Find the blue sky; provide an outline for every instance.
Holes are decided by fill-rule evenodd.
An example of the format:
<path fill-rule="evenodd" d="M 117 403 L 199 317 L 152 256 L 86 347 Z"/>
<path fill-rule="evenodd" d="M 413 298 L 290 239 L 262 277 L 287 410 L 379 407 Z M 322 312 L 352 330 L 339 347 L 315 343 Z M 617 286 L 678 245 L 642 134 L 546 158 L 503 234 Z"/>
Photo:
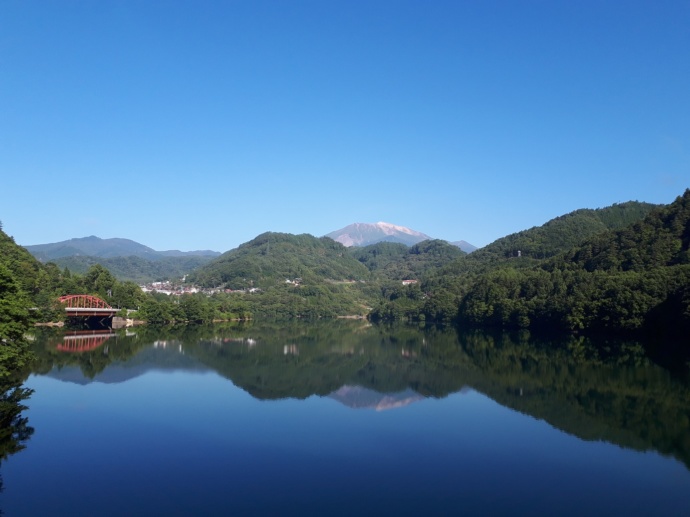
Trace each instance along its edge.
<path fill-rule="evenodd" d="M 0 8 L 0 222 L 19 244 L 30 245 L 92 235 L 129 238 L 158 250 L 231 249 L 265 231 L 322 235 L 355 222 L 391 222 L 451 241 L 463 239 L 478 246 L 579 208 L 596 208 L 630 200 L 669 204 L 690 185 L 690 1 L 451 1 L 357 0 L 271 1 L 60 1 L 2 0 Z"/>

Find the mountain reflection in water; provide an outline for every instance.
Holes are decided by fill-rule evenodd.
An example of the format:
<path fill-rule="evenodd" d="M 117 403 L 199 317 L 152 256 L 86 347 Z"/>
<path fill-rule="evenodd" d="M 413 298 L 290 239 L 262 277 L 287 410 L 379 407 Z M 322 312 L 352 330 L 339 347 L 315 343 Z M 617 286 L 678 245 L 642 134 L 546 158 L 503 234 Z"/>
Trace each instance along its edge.
<path fill-rule="evenodd" d="M 173 329 L 138 328 L 109 337 L 106 346 L 80 353 L 63 353 L 59 347 L 64 335 L 55 331 L 40 334 L 33 344 L 37 359 L 34 372 L 73 382 L 124 382 L 152 371 L 214 371 L 259 400 L 271 400 L 328 397 L 352 408 L 393 409 L 471 389 L 486 395 L 500 404 L 545 421 L 566 432 L 586 440 L 603 440 L 637 450 L 652 450 L 671 455 L 690 467 L 690 389 L 684 376 L 674 376 L 648 359 L 640 343 L 620 341 L 595 341 L 573 336 L 554 341 L 534 340 L 527 333 L 517 335 L 462 332 L 452 329 L 374 326 L 360 322 L 334 321 L 309 323 L 297 322 L 246 325 L 198 326 Z"/>
<path fill-rule="evenodd" d="M 640 342 L 592 341 L 574 336 L 555 341 L 536 340 L 526 334 L 510 335 L 431 328 L 373 326 L 361 321 L 295 322 L 117 330 L 99 344 L 92 335 L 66 351 L 64 333 L 56 330 L 37 331 L 33 337 L 34 365 L 3 398 L 3 449 L 1 509 L 9 515 L 119 516 L 124 515 L 449 515 L 461 512 L 472 515 L 685 515 L 690 504 L 690 391 L 685 374 L 668 372 L 650 360 Z"/>
<path fill-rule="evenodd" d="M 380 393 L 374 390 L 358 386 L 350 386 L 346 385 L 331 393 L 329 397 L 351 408 L 356 409 L 366 408 L 381 411 L 400 408 L 425 399 L 426 398 L 410 389 L 395 393 Z"/>

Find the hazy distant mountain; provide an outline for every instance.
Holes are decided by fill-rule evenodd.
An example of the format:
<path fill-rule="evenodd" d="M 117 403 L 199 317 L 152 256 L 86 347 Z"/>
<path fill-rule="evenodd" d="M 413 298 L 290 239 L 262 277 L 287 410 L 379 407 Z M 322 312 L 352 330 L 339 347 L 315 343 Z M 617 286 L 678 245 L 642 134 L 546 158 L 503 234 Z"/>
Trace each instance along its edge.
<path fill-rule="evenodd" d="M 191 255 L 179 256 L 157 256 L 150 258 L 144 258 L 136 256 L 116 257 L 106 258 L 80 255 L 57 258 L 50 260 L 62 269 L 67 267 L 72 273 L 85 274 L 94 264 L 99 264 L 106 268 L 119 280 L 141 283 L 180 278 L 212 260 L 212 256 Z"/>
<path fill-rule="evenodd" d="M 477 247 L 463 240 L 459 240 L 461 241 L 456 241 L 449 243 L 458 247 L 463 251 L 467 253 L 470 253 L 478 249 Z"/>
<path fill-rule="evenodd" d="M 213 258 L 221 255 L 221 252 L 214 251 L 210 250 L 196 250 L 187 252 L 178 250 L 168 250 L 164 251 L 158 251 L 157 253 L 163 256 L 168 257 L 185 257 L 196 256 L 209 257 Z"/>
<path fill-rule="evenodd" d="M 425 234 L 405 227 L 383 222 L 376 223 L 355 223 L 325 235 L 348 247 L 353 246 L 361 247 L 382 242 L 390 242 L 401 243 L 410 246 L 433 238 Z"/>
<path fill-rule="evenodd" d="M 176 250 L 158 251 L 131 240 L 119 238 L 102 239 L 96 236 L 82 237 L 54 243 L 24 246 L 29 252 L 41 261 L 48 261 L 61 258 L 75 256 L 87 256 L 100 258 L 129 257 L 133 256 L 152 260 L 156 260 L 165 257 L 200 256 L 212 257 L 219 256 L 219 252 L 207 250 L 184 252 Z"/>
<path fill-rule="evenodd" d="M 91 236 L 54 243 L 24 246 L 35 258 L 43 262 L 54 262 L 61 268 L 67 267 L 73 272 L 82 274 L 95 264 L 100 264 L 108 269 L 119 281 L 129 280 L 137 282 L 144 282 L 181 277 L 221 254 L 218 252 L 207 250 L 184 252 L 176 250 L 158 251 L 131 240 L 120 238 L 102 239 L 95 236 Z"/>

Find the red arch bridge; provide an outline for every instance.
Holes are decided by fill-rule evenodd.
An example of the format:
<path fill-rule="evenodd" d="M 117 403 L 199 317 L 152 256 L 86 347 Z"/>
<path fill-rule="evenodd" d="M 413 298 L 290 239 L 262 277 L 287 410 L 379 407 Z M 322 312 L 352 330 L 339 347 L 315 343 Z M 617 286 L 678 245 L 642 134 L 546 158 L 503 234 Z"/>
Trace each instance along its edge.
<path fill-rule="evenodd" d="M 69 317 L 91 317 L 112 318 L 119 310 L 111 307 L 103 300 L 97 297 L 89 295 L 67 295 L 59 298 L 59 300 L 65 307 L 65 311 Z"/>

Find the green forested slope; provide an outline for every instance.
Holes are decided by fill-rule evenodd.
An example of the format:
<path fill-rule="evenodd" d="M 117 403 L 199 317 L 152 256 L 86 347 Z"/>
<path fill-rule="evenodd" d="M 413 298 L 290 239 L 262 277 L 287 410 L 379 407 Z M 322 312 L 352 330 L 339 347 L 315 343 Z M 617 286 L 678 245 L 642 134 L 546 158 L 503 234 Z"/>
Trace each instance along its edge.
<path fill-rule="evenodd" d="M 596 236 L 583 245 L 564 255 L 560 260 L 554 261 L 554 266 L 561 267 L 568 265 L 590 271 L 600 270 L 617 271 L 643 271 L 665 266 L 690 263 L 688 248 L 690 241 L 690 189 L 668 206 L 659 207 L 642 220 L 636 222 L 617 232 Z"/>
<path fill-rule="evenodd" d="M 325 317 L 366 314 L 377 292 L 369 283 L 371 274 L 366 267 L 350 255 L 346 247 L 330 238 L 317 238 L 307 234 L 297 235 L 270 232 L 259 235 L 254 239 L 226 253 L 195 271 L 187 280 L 208 287 L 223 287 L 227 289 L 238 289 L 257 288 L 258 292 L 248 293 L 244 299 L 248 311 L 259 317 Z"/>
<path fill-rule="evenodd" d="M 30 357 L 29 349 L 24 336 L 36 318 L 30 309 L 34 305 L 30 295 L 36 288 L 41 270 L 40 264 L 23 248 L 17 245 L 12 238 L 3 232 L 0 224 L 0 402 L 17 391 L 18 387 L 11 387 L 11 379 L 27 362 Z"/>
<path fill-rule="evenodd" d="M 120 282 L 105 268 L 98 264 L 92 265 L 83 275 L 73 274 L 68 270 L 62 270 L 53 263 L 42 264 L 24 248 L 16 244 L 13 239 L 0 230 L 0 267 L 6 267 L 9 278 L 19 286 L 20 294 L 10 294 L 14 291 L 5 289 L 0 296 L 20 297 L 32 308 L 31 319 L 38 321 L 59 321 L 64 319 L 64 311 L 57 301 L 60 296 L 68 294 L 88 294 L 97 295 L 115 307 L 136 307 L 142 299 L 143 294 L 137 285 L 130 282 Z"/>
<path fill-rule="evenodd" d="M 645 330 L 670 334 L 683 334 L 690 331 L 690 256 L 687 251 L 690 241 L 690 189 L 672 203 L 654 210 L 643 220 L 624 229 L 595 236 L 583 244 L 530 269 L 498 269 L 481 276 L 471 286 L 459 307 L 459 319 L 471 324 L 516 327 L 535 327 L 546 326 L 570 330 L 636 331 Z"/>
<path fill-rule="evenodd" d="M 370 275 L 366 267 L 352 257 L 345 246 L 329 238 L 317 238 L 307 234 L 297 235 L 268 232 L 222 255 L 199 269 L 190 276 L 190 280 L 206 287 L 224 286 L 234 289 L 251 287 L 268 288 L 289 279 L 301 278 L 303 283 L 330 281 L 361 280 L 368 279 Z"/>
<path fill-rule="evenodd" d="M 433 270 L 441 267 L 466 254 L 457 247 L 441 240 L 426 240 L 410 247 L 400 244 L 383 242 L 365 247 L 351 249 L 351 254 L 368 268 L 378 278 L 390 280 L 417 279 Z"/>
<path fill-rule="evenodd" d="M 4 265 L 12 274 L 15 279 L 26 293 L 32 293 L 36 289 L 41 269 L 42 269 L 40 262 L 33 257 L 26 249 L 16 244 L 13 238 L 9 236 L 2 230 L 2 226 L 0 224 L 0 264 Z"/>
<path fill-rule="evenodd" d="M 27 374 L 23 373 L 32 356 L 25 336 L 32 323 L 31 302 L 12 271 L 0 261 L 0 461 L 24 448 L 24 444 L 33 433 L 33 429 L 27 425 L 27 418 L 21 414 L 26 407 L 23 402 L 30 396 L 32 390 L 22 387 L 22 382 Z M 8 243 L 3 240 L 3 249 L 8 249 Z"/>
<path fill-rule="evenodd" d="M 670 320 L 685 326 L 682 308 L 686 297 L 688 272 L 682 266 L 687 257 L 687 231 L 683 205 L 688 193 L 671 205 L 660 207 L 644 203 L 630 202 L 596 210 L 580 210 L 555 219 L 542 226 L 504 237 L 486 247 L 425 275 L 419 291 L 412 289 L 384 294 L 384 299 L 375 306 L 371 316 L 375 319 L 396 319 L 400 318 L 451 321 L 472 325 L 511 327 L 548 327 L 565 330 L 596 329 L 611 331 L 633 331 L 649 328 L 668 330 Z"/>
<path fill-rule="evenodd" d="M 378 272 L 385 269 L 389 264 L 396 263 L 403 261 L 409 249 L 407 245 L 400 243 L 385 242 L 385 241 L 363 247 L 352 247 L 348 250 L 354 258 L 366 266 L 369 271 Z"/>
<path fill-rule="evenodd" d="M 632 201 L 598 209 L 581 209 L 551 220 L 541 226 L 515 233 L 499 239 L 488 245 L 452 263 L 443 270 L 443 275 L 461 274 L 492 269 L 500 264 L 507 263 L 514 267 L 527 267 L 568 250 L 599 234 L 612 230 L 624 228 L 640 220 L 658 206 L 652 204 Z"/>

